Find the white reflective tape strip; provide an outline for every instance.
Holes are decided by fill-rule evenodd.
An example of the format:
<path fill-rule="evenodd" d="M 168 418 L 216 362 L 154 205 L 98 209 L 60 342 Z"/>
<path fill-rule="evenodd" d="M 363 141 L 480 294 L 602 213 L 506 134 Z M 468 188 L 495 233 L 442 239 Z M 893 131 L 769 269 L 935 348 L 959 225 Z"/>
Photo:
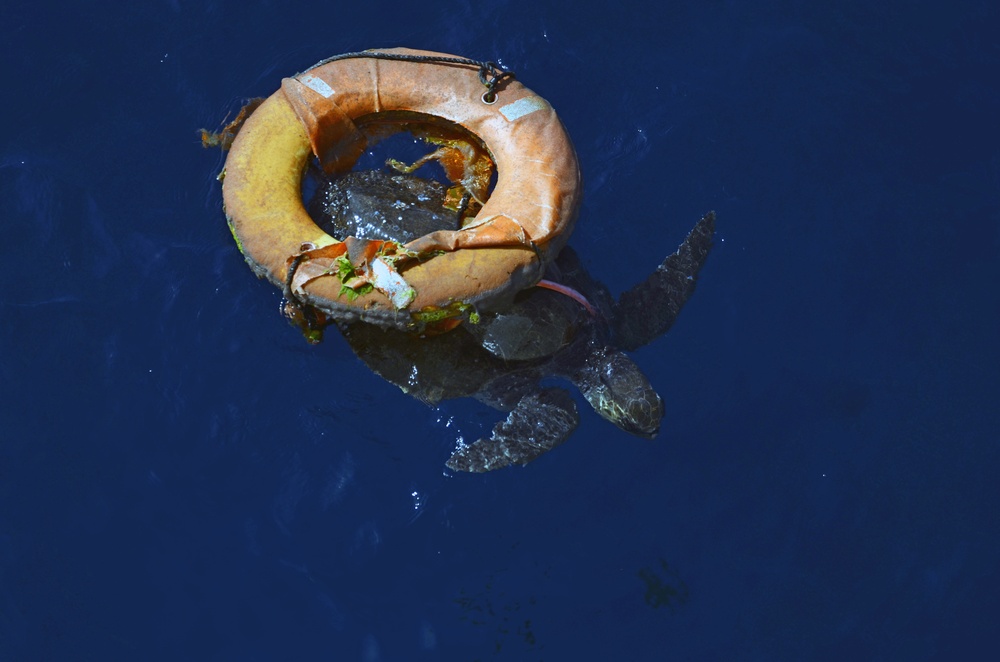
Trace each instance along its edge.
<path fill-rule="evenodd" d="M 536 111 L 548 108 L 547 102 L 539 96 L 532 96 L 523 98 L 504 106 L 498 110 L 507 120 L 512 122 Z"/>
<path fill-rule="evenodd" d="M 326 82 L 312 75 L 307 74 L 299 79 L 302 84 L 316 92 L 325 98 L 330 98 L 335 92 Z"/>

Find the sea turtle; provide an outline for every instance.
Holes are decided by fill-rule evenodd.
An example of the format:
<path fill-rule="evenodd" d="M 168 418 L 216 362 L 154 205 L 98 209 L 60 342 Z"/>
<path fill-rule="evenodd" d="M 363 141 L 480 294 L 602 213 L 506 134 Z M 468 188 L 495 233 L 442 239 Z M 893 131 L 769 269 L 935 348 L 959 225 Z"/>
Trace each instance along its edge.
<path fill-rule="evenodd" d="M 565 247 L 546 273 L 547 282 L 519 293 L 509 308 L 498 312 L 484 312 L 451 332 L 425 337 L 363 323 L 341 324 L 340 329 L 355 353 L 375 372 L 413 396 L 433 406 L 447 398 L 472 397 L 510 414 L 495 426 L 490 437 L 459 447 L 445 464 L 454 471 L 484 472 L 516 464 L 524 465 L 566 440 L 580 422 L 572 395 L 564 389 L 540 384 L 548 377 L 562 377 L 573 383 L 599 414 L 629 433 L 650 439 L 658 433 L 663 413 L 662 401 L 640 369 L 622 350 L 634 350 L 666 332 L 695 288 L 697 276 L 711 248 L 715 216 L 710 212 L 700 219 L 674 254 L 669 255 L 648 278 L 614 300 L 606 288 L 588 275 L 573 250 Z M 408 175 L 393 175 L 370 171 L 322 181 L 308 209 L 320 226 L 339 237 L 364 235 L 404 242 L 412 237 L 399 229 L 419 224 L 418 234 L 458 222 L 442 205 L 443 187 L 436 182 Z"/>

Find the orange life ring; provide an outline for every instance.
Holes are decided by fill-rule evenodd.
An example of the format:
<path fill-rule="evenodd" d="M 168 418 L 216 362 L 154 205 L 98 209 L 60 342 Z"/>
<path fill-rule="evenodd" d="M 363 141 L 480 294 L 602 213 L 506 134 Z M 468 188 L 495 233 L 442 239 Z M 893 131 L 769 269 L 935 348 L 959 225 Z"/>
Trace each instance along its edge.
<path fill-rule="evenodd" d="M 424 322 L 477 307 L 490 308 L 538 281 L 571 232 L 579 202 L 580 175 L 575 149 L 551 105 L 515 80 L 504 80 L 489 104 L 477 66 L 467 64 L 354 57 L 323 62 L 281 83 L 281 88 L 254 110 L 237 134 L 225 163 L 223 193 L 226 215 L 237 244 L 255 273 L 286 289 L 302 258 L 351 252 L 315 224 L 302 206 L 302 178 L 313 154 L 328 172 L 348 171 L 368 145 L 361 127 L 373 122 L 418 120 L 460 127 L 480 141 L 496 166 L 496 186 L 479 212 L 459 230 L 434 232 L 407 244 L 402 252 L 418 258 L 400 261 L 397 275 L 409 289 L 403 297 L 389 285 L 352 297 L 343 296 L 343 273 L 328 267 L 298 288 L 298 299 L 336 318 L 412 329 Z M 445 54 L 397 48 L 376 53 L 455 58 Z"/>

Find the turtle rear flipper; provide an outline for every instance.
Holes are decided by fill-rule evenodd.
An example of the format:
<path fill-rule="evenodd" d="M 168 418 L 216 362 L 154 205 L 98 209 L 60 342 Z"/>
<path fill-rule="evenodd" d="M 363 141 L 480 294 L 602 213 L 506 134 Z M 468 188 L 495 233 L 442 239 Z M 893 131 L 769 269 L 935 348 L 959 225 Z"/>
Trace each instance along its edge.
<path fill-rule="evenodd" d="M 447 467 L 455 471 L 486 472 L 516 464 L 525 465 L 565 441 L 579 424 L 579 417 L 575 403 L 567 391 L 557 388 L 550 388 L 538 392 L 530 393 L 521 398 L 506 419 L 495 426 L 490 439 L 481 439 L 470 445 L 459 448 L 446 463 Z"/>
<path fill-rule="evenodd" d="M 613 317 L 615 344 L 624 350 L 634 350 L 650 342 L 669 330 L 683 306 L 694 291 L 698 273 L 706 261 L 712 242 L 715 220 L 715 212 L 709 212 L 694 226 L 676 252 L 667 257 L 647 279 L 622 294 L 615 306 L 615 312 Z"/>

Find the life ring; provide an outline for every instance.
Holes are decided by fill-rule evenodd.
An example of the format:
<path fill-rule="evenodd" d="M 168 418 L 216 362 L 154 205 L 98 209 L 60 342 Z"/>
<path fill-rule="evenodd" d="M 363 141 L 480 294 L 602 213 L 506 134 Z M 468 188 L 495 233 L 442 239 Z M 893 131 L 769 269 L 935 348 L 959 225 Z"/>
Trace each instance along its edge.
<path fill-rule="evenodd" d="M 496 166 L 496 186 L 477 215 L 459 230 L 434 232 L 410 242 L 401 251 L 417 258 L 401 261 L 397 274 L 409 289 L 406 296 L 395 296 L 391 284 L 353 297 L 343 297 L 344 284 L 336 269 L 330 268 L 297 289 L 300 300 L 344 322 L 358 320 L 411 329 L 444 316 L 456 315 L 476 307 L 489 309 L 538 281 L 571 232 L 579 205 L 580 173 L 574 147 L 549 103 L 515 80 L 504 80 L 489 104 L 477 66 L 450 62 L 383 59 L 376 54 L 405 57 L 456 58 L 442 53 L 396 48 L 364 52 L 373 55 L 326 61 L 282 82 L 281 89 L 262 102 L 247 118 L 231 146 L 224 168 L 223 195 L 227 219 L 239 247 L 256 274 L 287 290 L 292 272 L 302 266 L 302 258 L 353 252 L 319 228 L 304 210 L 301 187 L 305 169 L 314 154 L 328 172 L 348 171 L 368 144 L 360 127 L 375 121 L 418 120 L 461 128 L 482 142 Z"/>

